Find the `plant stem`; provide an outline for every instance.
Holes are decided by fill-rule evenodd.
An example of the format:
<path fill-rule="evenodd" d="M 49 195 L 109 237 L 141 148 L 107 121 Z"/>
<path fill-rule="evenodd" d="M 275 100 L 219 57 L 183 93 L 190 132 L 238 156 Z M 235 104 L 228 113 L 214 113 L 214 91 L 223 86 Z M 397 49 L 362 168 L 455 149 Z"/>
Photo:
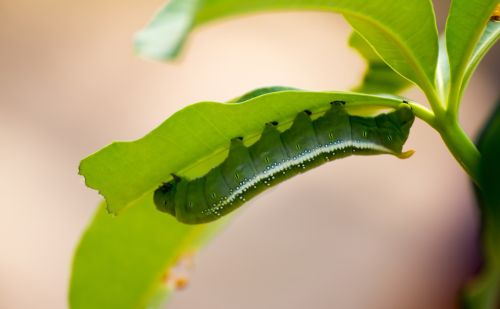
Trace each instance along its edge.
<path fill-rule="evenodd" d="M 409 102 L 410 105 L 416 117 L 422 120 L 428 124 L 432 127 L 437 130 L 436 126 L 435 117 L 434 113 L 426 107 L 414 102 Z"/>
<path fill-rule="evenodd" d="M 474 144 L 461 127 L 456 119 L 447 117 L 439 117 L 436 121 L 436 128 L 440 134 L 443 140 L 452 154 L 459 163 L 478 187 L 481 187 L 478 175 L 478 166 L 480 159 L 480 153 Z"/>
<path fill-rule="evenodd" d="M 458 114 L 457 109 L 450 107 L 450 104 L 442 104 L 448 99 L 439 97 L 433 88 L 429 87 L 428 89 L 423 89 L 435 116 L 432 123 L 427 122 L 438 131 L 449 150 L 457 161 L 467 173 L 473 182 L 479 187 L 481 187 L 479 182 L 478 173 L 478 167 L 480 159 L 480 154 L 474 143 L 471 140 L 460 125 L 458 119 Z"/>

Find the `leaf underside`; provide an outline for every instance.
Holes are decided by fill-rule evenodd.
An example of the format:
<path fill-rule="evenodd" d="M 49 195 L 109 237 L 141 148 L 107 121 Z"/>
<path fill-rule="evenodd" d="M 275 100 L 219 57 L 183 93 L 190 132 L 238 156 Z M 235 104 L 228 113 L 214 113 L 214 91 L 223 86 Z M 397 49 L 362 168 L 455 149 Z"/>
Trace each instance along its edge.
<path fill-rule="evenodd" d="M 355 32 L 349 37 L 349 45 L 359 53 L 367 63 L 367 69 L 360 84 L 352 90 L 354 91 L 364 93 L 381 93 L 396 94 L 406 89 L 411 86 L 411 82 L 406 79 L 397 73 L 381 59 L 365 39 Z"/>

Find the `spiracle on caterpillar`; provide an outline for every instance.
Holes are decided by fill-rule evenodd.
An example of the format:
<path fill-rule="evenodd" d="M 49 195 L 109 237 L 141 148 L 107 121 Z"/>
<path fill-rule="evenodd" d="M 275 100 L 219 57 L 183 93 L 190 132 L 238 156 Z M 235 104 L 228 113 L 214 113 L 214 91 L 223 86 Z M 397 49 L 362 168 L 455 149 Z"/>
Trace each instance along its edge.
<path fill-rule="evenodd" d="M 215 220 L 239 207 L 251 198 L 270 187 L 298 174 L 327 162 L 352 155 L 391 154 L 401 158 L 409 157 L 413 152 L 402 152 L 403 145 L 408 137 L 410 129 L 415 117 L 409 105 L 405 102 L 392 112 L 380 114 L 373 117 L 366 117 L 351 115 L 347 112 L 343 101 L 334 101 L 326 112 L 318 118 L 312 120 L 310 110 L 298 113 L 290 127 L 281 133 L 277 128 L 278 122 L 274 121 L 266 124 L 259 139 L 250 146 L 244 146 L 242 137 L 236 137 L 230 140 L 229 154 L 226 159 L 203 176 L 192 180 L 174 175 L 172 180 L 160 186 L 154 193 L 154 201 L 157 208 L 176 217 L 179 221 L 190 224 L 206 223 Z"/>

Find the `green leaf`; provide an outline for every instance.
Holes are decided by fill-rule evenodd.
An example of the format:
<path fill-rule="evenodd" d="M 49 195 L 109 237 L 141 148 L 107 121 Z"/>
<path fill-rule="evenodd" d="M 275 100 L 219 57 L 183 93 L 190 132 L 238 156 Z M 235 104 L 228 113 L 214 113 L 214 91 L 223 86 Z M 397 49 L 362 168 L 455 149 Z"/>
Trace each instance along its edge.
<path fill-rule="evenodd" d="M 296 10 L 305 9 L 310 10 L 333 11 L 343 14 L 356 31 L 360 33 L 386 62 L 395 70 L 427 91 L 431 91 L 433 84 L 438 51 L 438 45 L 436 24 L 431 0 L 408 0 L 403 2 L 396 0 L 314 0 L 298 0 L 294 1 L 286 0 L 255 0 L 249 1 L 227 0 L 209 0 L 191 1 L 184 11 L 179 3 L 186 0 L 172 0 L 160 12 L 146 28 L 137 35 L 135 43 L 137 51 L 143 56 L 165 60 L 173 58 L 185 40 L 185 35 L 194 28 L 211 21 L 233 15 L 256 12 L 266 10 Z"/>
<path fill-rule="evenodd" d="M 500 100 L 496 109 L 482 133 L 478 145 L 482 155 L 479 167 L 479 177 L 481 185 L 481 189 L 477 189 L 476 191 L 481 210 L 482 227 L 481 231 L 484 256 L 484 267 L 479 277 L 470 284 L 465 291 L 465 307 L 472 309 L 492 309 L 500 307 L 500 166 L 499 162 L 500 154 Z"/>
<path fill-rule="evenodd" d="M 410 82 L 397 73 L 382 60 L 368 43 L 358 34 L 354 32 L 350 37 L 349 44 L 352 48 L 356 49 L 367 62 L 367 69 L 360 85 L 353 89 L 353 91 L 367 93 L 381 93 L 396 94 L 411 86 Z"/>
<path fill-rule="evenodd" d="M 484 57 L 491 47 L 493 47 L 500 37 L 500 22 L 496 22 L 490 21 L 487 26 L 478 43 L 475 48 L 470 60 L 467 65 L 461 91 L 463 93 L 465 90 L 470 79 L 473 73 L 482 59 Z"/>
<path fill-rule="evenodd" d="M 229 101 L 227 102 L 230 103 L 240 103 L 246 101 L 247 101 L 256 97 L 275 92 L 285 91 L 290 90 L 300 90 L 298 89 L 293 87 L 283 86 L 269 86 L 271 87 L 266 87 L 258 88 L 248 92 L 243 95 Z"/>
<path fill-rule="evenodd" d="M 218 229 L 220 223 L 195 226 L 188 226 L 177 222 L 169 216 L 159 215 L 153 204 L 151 196 L 147 196 L 136 202 L 133 208 L 118 217 L 113 217 L 106 213 L 104 205 L 100 206 L 92 222 L 83 236 L 77 249 L 74 258 L 69 297 L 70 308 L 75 309 L 93 308 L 124 309 L 150 308 L 162 302 L 172 290 L 165 283 L 165 275 L 183 256 L 188 257 L 214 232 Z"/>
<path fill-rule="evenodd" d="M 453 108 L 457 109 L 464 86 L 463 84 L 466 78 L 468 68 L 475 68 L 475 65 L 470 66 L 476 47 L 480 41 L 483 34 L 494 9 L 499 4 L 498 0 L 453 0 L 451 4 L 450 11 L 446 26 L 446 42 L 449 59 L 450 68 L 451 86 L 450 103 Z"/>
<path fill-rule="evenodd" d="M 336 92 L 317 92 L 281 91 L 260 96 L 238 104 L 203 102 L 186 107 L 173 115 L 157 128 L 144 137 L 134 142 L 115 142 L 82 161 L 80 167 L 80 173 L 85 177 L 87 186 L 99 190 L 106 200 L 109 212 L 117 213 L 145 195 L 149 195 L 164 182 L 171 180 L 170 173 L 176 173 L 180 176 L 191 178 L 201 176 L 223 161 L 227 155 L 230 140 L 235 137 L 242 136 L 249 142 L 259 137 L 265 123 L 276 121 L 289 124 L 298 113 L 307 109 L 311 111 L 325 110 L 330 106 L 330 102 L 338 100 L 347 102 L 346 107 L 351 109 L 358 107 L 396 107 L 403 101 L 398 98 L 389 98 L 381 96 Z"/>

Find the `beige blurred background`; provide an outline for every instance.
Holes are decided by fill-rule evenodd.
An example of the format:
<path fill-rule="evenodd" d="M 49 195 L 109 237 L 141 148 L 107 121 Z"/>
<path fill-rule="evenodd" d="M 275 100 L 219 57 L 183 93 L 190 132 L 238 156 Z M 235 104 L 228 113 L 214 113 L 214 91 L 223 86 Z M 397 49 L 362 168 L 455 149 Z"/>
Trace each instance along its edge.
<path fill-rule="evenodd" d="M 181 60 L 171 65 L 142 60 L 132 54 L 131 35 L 143 26 L 162 0 L 128 0 L 122 1 L 2 0 L 0 7 L 0 308 L 65 308 L 72 253 L 100 198 L 96 192 L 86 188 L 77 173 L 78 161 L 114 140 L 131 140 L 142 136 L 175 111 L 193 102 L 204 100 L 223 101 L 260 86 L 286 85 L 313 90 L 345 90 L 355 86 L 364 68 L 363 60 L 345 45 L 350 29 L 340 16 L 326 13 L 293 13 L 263 14 L 210 25 L 194 33 Z M 418 151 L 411 159 L 403 161 L 390 157 L 358 157 L 335 162 L 291 180 L 251 202 L 219 236 L 197 256 L 189 288 L 176 294 L 169 308 L 308 308 L 433 309 L 454 308 L 454 298 L 461 284 L 477 268 L 477 215 L 467 177 L 452 158 L 435 132 L 421 122 L 416 122 L 407 146 Z M 462 109 L 463 123 L 469 133 L 476 134 L 498 94 L 498 47 L 472 82 Z M 424 101 L 419 91 L 413 90 L 406 95 Z M 440 12 L 446 12 L 446 1 L 440 1 Z"/>

